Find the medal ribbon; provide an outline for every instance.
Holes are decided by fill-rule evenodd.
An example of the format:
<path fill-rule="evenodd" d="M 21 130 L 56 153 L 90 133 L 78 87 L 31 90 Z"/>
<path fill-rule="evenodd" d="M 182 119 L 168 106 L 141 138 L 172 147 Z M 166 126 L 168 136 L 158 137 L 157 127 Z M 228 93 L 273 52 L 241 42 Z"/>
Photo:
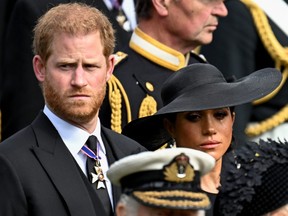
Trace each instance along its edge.
<path fill-rule="evenodd" d="M 97 151 L 97 155 L 86 145 L 84 145 L 81 149 L 81 150 L 84 154 L 90 158 L 95 160 L 95 161 L 99 159 L 100 161 L 101 159 L 101 157 L 99 155 L 99 147 L 98 145 Z"/>

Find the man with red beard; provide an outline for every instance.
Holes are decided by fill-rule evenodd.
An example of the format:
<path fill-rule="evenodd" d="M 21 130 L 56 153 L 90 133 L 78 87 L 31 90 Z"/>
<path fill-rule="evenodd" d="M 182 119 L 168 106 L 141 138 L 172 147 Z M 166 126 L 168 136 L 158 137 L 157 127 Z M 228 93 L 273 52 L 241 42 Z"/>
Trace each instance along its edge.
<path fill-rule="evenodd" d="M 114 207 L 117 202 L 121 192 L 119 188 L 112 186 L 106 175 L 109 165 L 120 158 L 146 150 L 137 143 L 126 137 L 101 126 L 98 114 L 100 107 L 105 96 L 106 84 L 112 74 L 114 67 L 114 56 L 112 55 L 115 43 L 114 38 L 114 31 L 108 19 L 96 8 L 77 3 L 61 4 L 51 9 L 39 19 L 34 29 L 34 36 L 33 47 L 34 51 L 33 66 L 35 75 L 41 86 L 45 102 L 45 108 L 30 125 L 1 143 L 0 148 L 0 215 L 8 216 L 13 215 L 19 216 L 23 215 L 38 216 L 59 215 L 63 216 L 70 215 L 114 215 Z"/>

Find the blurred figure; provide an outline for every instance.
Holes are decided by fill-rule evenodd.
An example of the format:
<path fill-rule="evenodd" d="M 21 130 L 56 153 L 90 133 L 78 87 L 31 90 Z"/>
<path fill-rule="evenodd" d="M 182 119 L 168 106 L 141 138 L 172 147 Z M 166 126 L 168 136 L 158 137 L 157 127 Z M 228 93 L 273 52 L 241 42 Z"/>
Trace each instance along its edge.
<path fill-rule="evenodd" d="M 8 24 L 11 13 L 12 9 L 14 5 L 17 0 L 3 0 L 1 1 L 0 2 L 0 142 L 1 140 L 1 124 L 2 120 L 1 115 L 1 109 L 2 91 L 3 91 L 2 86 L 2 75 L 3 71 L 2 66 L 3 57 L 4 43 L 5 32 L 7 27 L 7 22 Z"/>
<path fill-rule="evenodd" d="M 0 82 L 1 84 L 2 70 L 2 61 L 4 41 L 5 34 L 4 34 L 8 24 L 12 9 L 14 5 L 17 0 L 2 0 L 0 3 Z M 1 87 L 0 89 L 0 102 L 1 100 Z"/>
<path fill-rule="evenodd" d="M 117 55 L 117 63 L 115 69 L 114 75 L 109 82 L 108 91 L 105 99 L 100 111 L 100 118 L 105 126 L 109 127 L 117 132 L 121 132 L 123 127 L 129 122 L 140 117 L 148 116 L 156 112 L 162 105 L 160 92 L 163 82 L 172 74 L 179 69 L 193 63 L 206 62 L 203 58 L 194 53 L 193 50 L 200 45 L 211 43 L 213 37 L 213 33 L 217 28 L 219 23 L 217 18 L 227 16 L 227 11 L 222 0 L 191 0 L 187 1 L 181 0 L 138 0 L 136 7 L 138 21 L 138 25 L 132 35 L 129 45 L 122 50 Z"/>
<path fill-rule="evenodd" d="M 249 215 L 258 216 L 288 216 L 288 142 L 276 142 L 269 139 L 268 141 L 261 140 L 259 144 L 245 145 L 235 151 L 235 157 L 225 164 L 227 167 L 227 178 L 224 179 L 226 187 L 221 192 L 219 196 L 219 205 L 214 215 L 233 216 L 245 216 Z"/>
<path fill-rule="evenodd" d="M 201 190 L 200 183 L 201 177 L 211 170 L 215 163 L 214 158 L 203 152 L 186 148 L 176 148 L 174 149 L 167 149 L 151 152 L 145 152 L 126 157 L 112 164 L 107 173 L 108 177 L 113 184 L 120 185 L 122 190 L 122 195 L 116 207 L 116 216 L 156 216 L 160 215 L 171 216 L 205 216 L 204 210 L 211 208 L 210 200 L 205 192 Z"/>
<path fill-rule="evenodd" d="M 288 42 L 288 26 L 286 21 L 288 18 L 288 0 L 277 0 L 273 1 L 257 0 L 227 0 L 225 3 L 229 12 L 228 16 L 220 21 L 221 24 L 218 29 L 214 34 L 214 39 L 212 43 L 201 48 L 201 53 L 203 53 L 209 62 L 219 68 L 227 79 L 231 79 L 234 76 L 240 78 L 258 69 L 269 67 L 275 67 L 282 71 L 283 79 L 280 87 L 268 96 L 251 104 L 236 108 L 237 116 L 234 131 L 237 138 L 244 139 L 259 140 L 259 138 L 288 139 L 288 96 L 287 92 L 288 85 L 287 81 L 288 73 L 288 54 L 287 50 Z"/>
<path fill-rule="evenodd" d="M 17 0 L 12 12 L 10 21 L 7 26 L 7 30 L 5 33 L 5 39 L 3 49 L 3 58 L 2 79 L 1 88 L 3 99 L 1 103 L 2 117 L 2 141 L 17 131 L 28 125 L 37 115 L 39 111 L 44 105 L 44 101 L 40 89 L 34 76 L 31 61 L 33 54 L 31 49 L 32 45 L 32 30 L 37 19 L 50 8 L 61 3 L 67 3 L 71 0 L 43 0 L 39 1 L 29 0 Z M 110 20 L 116 32 L 116 51 L 123 45 L 129 43 L 131 33 L 136 24 L 136 17 L 134 9 L 135 5 L 134 0 L 125 0 L 119 3 L 118 7 L 114 6 L 110 0 L 77 0 L 74 2 L 84 2 L 101 10 Z M 125 27 L 117 19 L 118 15 L 123 15 L 125 11 L 128 17 L 124 17 Z"/>

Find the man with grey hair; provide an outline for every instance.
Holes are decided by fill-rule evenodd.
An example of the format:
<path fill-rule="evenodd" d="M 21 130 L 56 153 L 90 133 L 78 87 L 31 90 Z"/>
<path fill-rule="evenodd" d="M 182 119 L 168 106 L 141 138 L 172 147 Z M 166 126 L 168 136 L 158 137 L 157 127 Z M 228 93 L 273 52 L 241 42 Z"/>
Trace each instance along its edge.
<path fill-rule="evenodd" d="M 211 204 L 206 192 L 201 189 L 200 182 L 201 177 L 212 169 L 215 163 L 215 159 L 211 156 L 203 152 L 197 150 L 186 148 L 172 148 L 168 149 L 163 149 L 152 152 L 144 152 L 123 158 L 111 165 L 110 169 L 108 170 L 107 175 L 113 184 L 122 186 L 122 194 L 116 208 L 116 212 L 117 216 L 152 216 L 156 215 L 175 216 L 183 215 L 186 216 L 200 216 L 205 215 L 205 210 L 210 208 Z"/>
<path fill-rule="evenodd" d="M 136 12 L 138 20 L 138 24 L 132 35 L 129 45 L 127 44 L 121 51 L 117 53 L 117 62 L 113 78 L 109 82 L 109 89 L 100 112 L 100 117 L 104 125 L 120 133 L 124 126 L 132 120 L 153 114 L 162 107 L 160 94 L 161 86 L 168 77 L 176 71 L 190 64 L 202 62 L 206 60 L 193 51 L 200 45 L 211 43 L 213 36 L 213 32 L 217 29 L 219 17 L 223 17 L 227 15 L 227 10 L 222 0 L 191 0 L 187 1 L 181 0 L 138 0 L 136 6 Z"/>

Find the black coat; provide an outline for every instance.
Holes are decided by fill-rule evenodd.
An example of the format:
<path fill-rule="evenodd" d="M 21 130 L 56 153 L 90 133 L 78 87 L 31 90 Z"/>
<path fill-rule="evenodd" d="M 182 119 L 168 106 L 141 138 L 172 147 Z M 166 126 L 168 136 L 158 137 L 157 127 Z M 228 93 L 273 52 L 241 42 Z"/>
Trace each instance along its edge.
<path fill-rule="evenodd" d="M 72 216 L 95 215 L 102 216 L 104 215 L 100 200 L 95 191 L 88 182 L 88 178 L 83 178 L 83 173 L 75 161 L 56 130 L 45 114 L 40 113 L 33 123 L 1 143 L 0 148 L 0 215 L 10 216 L 15 215 L 20 216 L 24 215 L 37 216 L 67 215 Z M 124 136 L 102 127 L 101 134 L 105 147 L 111 149 L 111 153 L 107 152 L 108 162 L 110 164 L 119 159 L 129 155 L 145 151 L 144 148 L 134 141 Z M 115 207 L 121 193 L 120 188 L 112 186 Z"/>

